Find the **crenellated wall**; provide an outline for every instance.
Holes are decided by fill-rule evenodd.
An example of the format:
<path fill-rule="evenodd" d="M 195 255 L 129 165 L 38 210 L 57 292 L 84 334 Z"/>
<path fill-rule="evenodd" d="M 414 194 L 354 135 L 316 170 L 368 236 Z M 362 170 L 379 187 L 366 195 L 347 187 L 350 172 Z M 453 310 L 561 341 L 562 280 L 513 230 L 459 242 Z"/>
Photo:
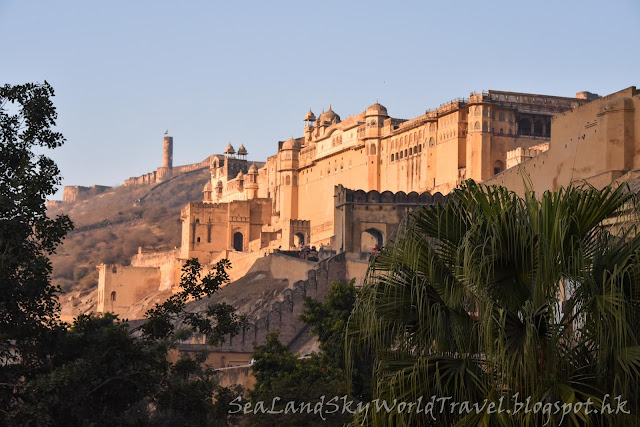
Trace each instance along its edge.
<path fill-rule="evenodd" d="M 421 193 L 413 192 L 406 194 L 402 191 L 395 193 L 388 191 L 380 193 L 374 190 L 367 192 L 361 190 L 353 191 L 340 185 L 335 187 L 334 196 L 334 224 L 335 232 L 331 242 L 332 249 L 353 253 L 371 252 L 376 245 L 381 246 L 385 244 L 389 237 L 395 233 L 403 220 L 411 212 L 419 206 L 443 202 L 445 197 L 439 192 L 432 195 L 428 192 Z"/>
<path fill-rule="evenodd" d="M 304 296 L 322 301 L 324 300 L 333 282 L 339 281 L 343 282 L 349 279 L 347 274 L 345 254 L 343 253 L 320 262 L 315 269 L 308 271 L 307 279 L 295 282 L 291 288 L 287 289 L 281 294 L 282 300 L 273 303 L 269 308 L 262 311 L 250 321 L 245 330 L 235 337 L 227 336 L 224 345 L 216 348 L 215 352 L 252 352 L 255 346 L 266 343 L 266 336 L 278 330 L 280 342 L 289 347 L 295 346 L 298 340 L 307 338 L 308 329 L 304 323 L 299 320 L 299 316 L 304 312 Z"/>

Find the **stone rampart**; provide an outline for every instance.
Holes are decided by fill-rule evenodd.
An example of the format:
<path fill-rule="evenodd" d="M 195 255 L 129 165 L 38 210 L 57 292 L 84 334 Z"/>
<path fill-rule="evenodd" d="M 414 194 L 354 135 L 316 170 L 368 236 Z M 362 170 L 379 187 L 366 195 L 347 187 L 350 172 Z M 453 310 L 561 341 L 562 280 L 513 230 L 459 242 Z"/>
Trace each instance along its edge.
<path fill-rule="evenodd" d="M 281 295 L 282 300 L 275 302 L 268 308 L 257 314 L 240 334 L 233 337 L 227 335 L 224 346 L 216 347 L 216 351 L 253 352 L 254 347 L 266 343 L 266 337 L 271 333 L 278 331 L 280 332 L 279 340 L 285 345 L 290 347 L 295 345 L 295 342 L 308 332 L 306 325 L 298 319 L 304 311 L 304 297 L 310 297 L 314 299 L 323 301 L 328 293 L 332 283 L 338 281 L 347 281 L 345 254 L 343 253 L 331 258 L 321 261 L 316 268 L 307 272 L 307 279 L 296 281 L 291 288 L 285 289 Z"/>
<path fill-rule="evenodd" d="M 63 202 L 73 202 L 95 195 L 99 194 L 111 188 L 112 187 L 100 185 L 94 185 L 89 187 L 83 186 L 65 186 L 63 189 Z"/>

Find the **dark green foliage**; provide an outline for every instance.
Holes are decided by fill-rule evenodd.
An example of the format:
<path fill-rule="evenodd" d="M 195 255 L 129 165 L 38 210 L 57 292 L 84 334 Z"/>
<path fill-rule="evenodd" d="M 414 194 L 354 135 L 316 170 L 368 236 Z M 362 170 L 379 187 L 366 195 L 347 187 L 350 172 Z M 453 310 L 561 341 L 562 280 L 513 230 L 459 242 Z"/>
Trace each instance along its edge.
<path fill-rule="evenodd" d="M 215 293 L 221 285 L 229 281 L 226 269 L 231 268 L 228 260 L 224 259 L 218 262 L 213 270 L 200 279 L 202 268 L 197 260 L 193 259 L 187 260 L 182 270 L 181 291 L 173 295 L 166 301 L 149 310 L 146 314 L 147 320 L 140 328 L 146 337 L 153 339 L 164 339 L 173 335 L 178 324 L 183 324 L 187 326 L 194 332 L 206 335 L 210 344 L 217 345 L 224 343 L 225 334 L 237 335 L 247 323 L 246 317 L 236 315 L 234 308 L 225 303 L 212 304 L 208 306 L 205 312 L 187 312 L 186 307 L 187 302 L 191 300 L 199 300 Z"/>
<path fill-rule="evenodd" d="M 3 86 L 0 90 L 0 425 L 60 426 L 93 425 L 229 425 L 228 404 L 242 391 L 219 388 L 214 372 L 202 364 L 203 359 L 182 359 L 173 364 L 168 361 L 168 351 L 191 331 L 207 333 L 219 342 L 226 333 L 236 333 L 241 327 L 240 319 L 228 305 L 213 306 L 204 314 L 184 312 L 185 301 L 211 295 L 227 280 L 228 261 L 218 263 L 217 270 L 200 280 L 201 267 L 192 260 L 185 267 L 181 283 L 183 291 L 150 312 L 149 334 L 130 330 L 129 325 L 108 314 L 102 316 L 80 315 L 71 327 L 58 321 L 57 287 L 50 283 L 51 266 L 49 258 L 72 225 L 67 216 L 46 217 L 45 198 L 53 194 L 60 181 L 56 165 L 46 156 L 33 154 L 37 149 L 54 149 L 64 142 L 62 135 L 51 130 L 57 114 L 49 98 L 54 94 L 47 82 L 41 85 Z M 65 277 L 93 281 L 95 272 L 70 263 L 65 270 Z M 183 319 L 190 329 L 177 331 L 171 322 Z"/>
<path fill-rule="evenodd" d="M 347 284 L 337 282 L 333 283 L 324 303 L 308 297 L 304 298 L 305 313 L 299 317 L 305 323 L 311 326 L 314 333 L 317 334 L 323 351 L 329 358 L 337 361 L 340 367 L 344 367 L 344 334 L 347 322 L 353 308 L 357 296 L 357 292 L 354 285 L 354 280 Z"/>
<path fill-rule="evenodd" d="M 139 328 L 142 335 L 110 314 L 99 316 L 80 316 L 69 329 L 60 328 L 48 337 L 49 355 L 45 366 L 37 374 L 20 383 L 13 407 L 9 408 L 6 418 L 13 425 L 57 426 L 62 425 L 169 425 L 224 426 L 229 424 L 228 403 L 242 392 L 219 387 L 213 370 L 205 365 L 206 353 L 200 354 L 195 358 L 183 358 L 172 364 L 167 359 L 168 353 L 181 339 L 185 339 L 194 331 L 213 334 L 219 338 L 228 333 L 237 333 L 241 326 L 231 306 L 215 306 L 204 314 L 184 312 L 184 302 L 191 298 L 197 299 L 213 294 L 227 279 L 226 270 L 229 261 L 220 262 L 217 270 L 200 279 L 201 267 L 195 259 L 185 263 L 181 284 L 183 291 L 149 311 L 149 321 Z M 175 323 L 186 318 L 189 328 L 176 329 Z"/>
<path fill-rule="evenodd" d="M 499 425 L 503 426 L 542 425 L 639 425 L 638 410 L 640 403 L 640 304 L 640 236 L 634 229 L 615 231 L 602 223 L 634 205 L 634 195 L 623 186 L 598 189 L 585 185 L 536 195 L 527 188 L 522 198 L 505 188 L 468 181 L 449 195 L 446 202 L 417 209 L 397 236 L 387 244 L 369 270 L 366 282 L 348 325 L 349 370 L 353 372 L 359 351 L 370 348 L 375 356 L 373 398 L 415 403 L 419 397 L 451 396 L 453 402 L 496 403 L 504 397 L 503 409 L 514 408 L 514 394 L 535 403 L 565 404 L 592 401 L 592 409 L 601 409 L 604 395 L 621 396 L 631 414 L 587 413 L 584 406 L 575 413 L 545 416 L 539 411 L 521 411 L 514 415 L 484 411 L 470 413 L 447 410 L 430 415 L 406 412 L 372 413 L 368 421 L 376 425 Z"/>
<path fill-rule="evenodd" d="M 345 361 L 345 334 L 348 321 L 358 296 L 358 292 L 354 285 L 354 279 L 348 284 L 337 282 L 333 283 L 324 303 L 308 297 L 304 298 L 305 313 L 300 316 L 300 320 L 309 325 L 318 337 L 323 356 L 337 368 L 344 370 L 346 366 Z M 371 396 L 371 379 L 373 358 L 364 351 L 358 358 L 351 380 L 351 388 L 348 392 L 361 400 L 369 400 Z"/>
<path fill-rule="evenodd" d="M 113 424 L 132 424 L 149 418 L 144 404 L 148 402 L 147 396 L 152 396 L 160 386 L 159 380 L 168 369 L 166 358 L 166 348 L 161 345 L 150 345 L 132 337 L 126 323 L 117 322 L 114 316 L 107 314 L 103 317 L 80 316 L 71 328 L 59 335 L 53 355 L 49 362 L 49 369 L 25 384 L 21 397 L 22 403 L 10 416 L 9 421 L 17 426 L 31 424 L 41 426 L 74 425 L 100 425 L 107 421 Z"/>
<path fill-rule="evenodd" d="M 138 339 L 132 335 L 128 324 L 119 321 L 111 313 L 103 316 L 80 316 L 72 327 L 59 334 L 48 371 L 25 383 L 20 398 L 22 403 L 9 413 L 8 421 L 12 425 L 64 426 L 85 425 L 166 425 L 221 426 L 228 425 L 228 402 L 242 391 L 218 388 L 214 371 L 203 365 L 205 357 L 184 358 L 171 365 L 166 359 L 170 343 L 166 340 L 152 341 Z M 214 402 L 213 397 L 218 395 L 222 398 Z"/>
<path fill-rule="evenodd" d="M 52 160 L 44 155 L 34 153 L 43 149 L 53 149 L 63 144 L 64 140 L 62 134 L 52 131 L 57 115 L 50 98 L 54 90 L 45 82 L 44 84 L 6 85 L 0 88 L 0 362 L 0 409 L 5 408 L 13 402 L 14 386 L 23 378 L 28 378 L 38 371 L 49 351 L 51 338 L 60 327 L 57 317 L 58 303 L 56 296 L 57 288 L 50 283 L 51 265 L 48 256 L 54 253 L 63 236 L 73 227 L 67 216 L 51 218 L 46 216 L 45 201 L 47 196 L 52 195 L 60 181 L 58 168 Z"/>
<path fill-rule="evenodd" d="M 296 402 L 297 408 L 303 403 L 310 403 L 312 408 L 325 397 L 325 402 L 336 396 L 342 396 L 346 394 L 345 389 L 344 374 L 342 370 L 336 367 L 322 355 L 314 354 L 305 358 L 299 358 L 278 341 L 278 333 L 267 336 L 267 343 L 255 348 L 254 355 L 253 374 L 256 378 L 257 382 L 250 394 L 250 400 L 255 407 L 261 400 L 269 410 L 275 397 L 280 399 L 274 406 L 276 411 L 285 409 L 287 402 Z M 325 414 L 326 420 L 322 419 L 318 414 L 304 412 L 300 413 L 264 414 L 258 411 L 258 413 L 244 416 L 251 419 L 254 425 L 280 425 L 284 423 L 297 426 L 334 425 L 342 425 L 350 415 L 338 413 L 332 414 Z"/>
<path fill-rule="evenodd" d="M 358 296 L 353 280 L 348 284 L 334 282 L 325 300 L 321 302 L 308 298 L 304 299 L 305 313 L 299 318 L 311 327 L 312 332 L 318 335 L 321 351 L 301 358 L 290 351 L 278 341 L 278 334 L 270 334 L 265 345 L 256 347 L 254 354 L 253 373 L 256 379 L 256 384 L 250 394 L 251 403 L 255 406 L 261 401 L 269 409 L 275 396 L 280 399 L 275 410 L 285 409 L 288 402 L 294 402 L 298 408 L 302 404 L 311 404 L 312 409 L 324 397 L 325 403 L 333 398 L 353 400 L 355 405 L 359 401 L 368 400 L 370 394 L 372 357 L 361 357 L 359 374 L 354 375 L 354 380 L 349 384 L 345 377 L 345 333 L 348 320 Z M 259 411 L 251 416 L 253 422 L 259 425 L 276 425 L 284 422 L 295 425 L 341 425 L 351 417 L 350 412 L 323 415 L 327 417 L 325 421 L 316 413 L 302 413 L 264 414 Z M 324 408 L 330 412 L 334 406 L 325 404 Z"/>

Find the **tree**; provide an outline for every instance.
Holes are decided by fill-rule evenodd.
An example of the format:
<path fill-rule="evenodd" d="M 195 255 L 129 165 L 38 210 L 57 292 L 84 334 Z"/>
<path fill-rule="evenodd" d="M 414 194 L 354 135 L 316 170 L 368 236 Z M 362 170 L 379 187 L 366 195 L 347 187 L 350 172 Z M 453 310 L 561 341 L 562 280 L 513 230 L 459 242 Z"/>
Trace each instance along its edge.
<path fill-rule="evenodd" d="M 249 396 L 254 408 L 259 408 L 260 401 L 269 410 L 274 403 L 275 412 L 284 411 L 279 414 L 261 412 L 259 409 L 253 414 L 248 416 L 255 425 L 280 425 L 284 423 L 299 426 L 314 426 L 326 422 L 330 425 L 342 425 L 351 414 L 338 412 L 323 415 L 324 419 L 318 413 L 314 413 L 313 409 L 317 403 L 322 402 L 323 396 L 326 402 L 335 397 L 345 395 L 344 373 L 320 354 L 313 354 L 301 359 L 278 341 L 278 332 L 268 335 L 266 344 L 254 348 L 253 374 L 256 379 L 256 383 L 250 392 Z M 285 411 L 289 402 L 294 402 L 298 412 Z M 310 410 L 299 408 L 308 403 Z"/>
<path fill-rule="evenodd" d="M 227 425 L 230 421 L 225 406 L 240 392 L 218 387 L 213 371 L 201 363 L 203 359 L 183 359 L 173 364 L 167 361 L 168 350 L 195 331 L 205 334 L 215 343 L 223 342 L 225 334 L 238 333 L 245 321 L 227 304 L 212 305 L 203 313 L 187 311 L 187 301 L 211 295 L 229 279 L 226 270 L 231 267 L 227 259 L 220 262 L 205 276 L 197 260 L 190 260 L 184 265 L 181 283 L 182 290 L 148 312 L 148 321 L 135 330 L 109 313 L 103 316 L 80 315 L 71 327 L 58 320 L 57 287 L 50 283 L 51 266 L 49 258 L 72 225 L 67 216 L 47 217 L 45 201 L 60 182 L 58 169 L 51 159 L 34 151 L 59 147 L 65 141 L 61 134 L 52 130 L 57 116 L 51 100 L 53 89 L 46 83 L 0 87 L 0 260 L 0 425 L 143 425 L 150 424 Z"/>
<path fill-rule="evenodd" d="M 503 187 L 487 187 L 468 180 L 442 203 L 421 208 L 410 217 L 405 228 L 382 251 L 370 269 L 361 295 L 348 326 L 348 347 L 352 349 L 370 348 L 375 356 L 373 398 L 411 402 L 423 398 L 451 396 L 451 402 L 483 403 L 484 399 L 511 411 L 515 410 L 514 395 L 544 404 L 592 402 L 591 409 L 602 409 L 604 395 L 621 396 L 631 414 L 587 413 L 585 406 L 569 414 L 520 411 L 514 414 L 451 410 L 429 414 L 395 410 L 368 414 L 373 425 L 544 425 L 574 424 L 595 425 L 638 425 L 640 349 L 640 236 L 625 228 L 615 235 L 601 224 L 623 206 L 633 203 L 633 196 L 624 187 L 597 189 L 585 185 L 547 192 L 539 198 L 528 188 L 523 199 Z"/>
<path fill-rule="evenodd" d="M 285 409 L 287 402 L 293 401 L 298 405 L 309 403 L 313 406 L 325 396 L 325 401 L 353 394 L 354 405 L 370 398 L 371 362 L 370 358 L 361 357 L 358 361 L 358 368 L 351 385 L 345 379 L 345 333 L 347 322 L 354 306 L 358 293 L 352 280 L 349 284 L 333 282 L 324 302 L 305 297 L 304 302 L 305 311 L 299 318 L 310 327 L 313 333 L 318 336 L 321 351 L 301 358 L 292 352 L 279 342 L 277 333 L 268 336 L 266 344 L 256 347 L 253 356 L 253 374 L 257 381 L 249 395 L 252 403 L 256 405 L 261 401 L 270 407 L 274 397 L 280 398 L 276 410 Z M 325 420 L 315 413 L 256 414 L 253 420 L 260 425 L 274 425 L 285 422 L 297 425 L 316 425 L 322 422 L 327 422 L 332 425 L 343 424 L 352 414 L 339 412 L 339 414 L 332 414 Z M 331 410 L 333 406 L 327 405 L 325 409 Z M 348 389 L 352 386 L 353 392 Z"/>
<path fill-rule="evenodd" d="M 313 333 L 317 335 L 323 360 L 341 370 L 345 370 L 345 339 L 346 327 L 359 293 L 354 285 L 355 279 L 347 283 L 333 282 L 324 302 L 318 301 L 308 297 L 304 298 L 305 313 L 299 319 L 311 327 Z M 360 400 L 367 401 L 371 399 L 371 377 L 372 359 L 370 353 L 362 353 L 357 355 L 357 360 L 353 365 L 351 381 L 345 384 L 344 393 L 349 393 Z"/>
<path fill-rule="evenodd" d="M 196 299 L 211 295 L 223 283 L 228 280 L 225 269 L 228 264 L 226 260 L 218 264 L 218 269 L 202 277 L 199 262 L 190 259 L 184 266 L 181 282 L 182 291 L 148 312 L 149 320 L 139 328 L 131 329 L 128 323 L 119 321 L 116 316 L 108 313 L 103 316 L 83 315 L 78 317 L 71 328 L 60 330 L 51 348 L 47 368 L 22 382 L 18 397 L 19 401 L 7 414 L 8 425 L 162 425 L 227 426 L 231 421 L 228 412 L 229 402 L 243 391 L 218 387 L 215 371 L 205 365 L 206 353 L 193 358 L 185 357 L 174 363 L 168 362 L 168 353 L 181 339 L 187 339 L 194 329 L 213 331 L 221 336 L 236 331 L 240 327 L 234 313 L 225 305 L 221 315 L 215 309 L 213 317 L 206 313 L 187 313 L 182 303 L 190 296 Z M 187 318 L 198 320 L 188 328 L 175 328 L 176 321 Z M 215 322 L 219 317 L 223 323 Z"/>
<path fill-rule="evenodd" d="M 57 114 L 50 98 L 55 94 L 48 82 L 42 84 L 6 85 L 0 88 L 0 188 L 0 401 L 3 407 L 7 407 L 13 399 L 15 388 L 21 378 L 29 378 L 45 363 L 47 354 L 60 326 L 58 315 L 57 288 L 50 283 L 51 266 L 48 256 L 54 253 L 62 238 L 73 227 L 67 216 L 47 217 L 45 203 L 47 196 L 54 194 L 60 182 L 59 171 L 54 162 L 43 154 L 36 154 L 36 150 L 57 148 L 63 144 L 64 138 L 60 133 L 53 130 Z"/>

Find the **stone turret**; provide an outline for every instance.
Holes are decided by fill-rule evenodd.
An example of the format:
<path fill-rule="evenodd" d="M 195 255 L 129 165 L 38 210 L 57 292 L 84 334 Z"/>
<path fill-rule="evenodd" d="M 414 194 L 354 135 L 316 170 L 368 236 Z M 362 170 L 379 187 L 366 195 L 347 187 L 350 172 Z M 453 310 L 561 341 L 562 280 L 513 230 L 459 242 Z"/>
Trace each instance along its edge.
<path fill-rule="evenodd" d="M 172 176 L 173 168 L 173 137 L 165 135 L 163 142 L 163 157 L 162 166 L 157 169 L 157 174 L 156 179 L 159 183 L 168 179 Z"/>
<path fill-rule="evenodd" d="M 235 157 L 235 154 L 236 152 L 234 148 L 231 144 L 230 141 L 224 152 L 225 156 L 228 157 Z"/>
<path fill-rule="evenodd" d="M 316 118 L 310 108 L 308 112 L 305 116 L 303 122 L 304 120 L 304 127 L 305 143 L 307 143 L 311 141 L 312 137 L 312 132 Z"/>
<path fill-rule="evenodd" d="M 239 158 L 245 160 L 246 160 L 246 156 L 248 155 L 248 152 L 242 143 L 241 146 L 239 148 L 237 153 Z"/>
<path fill-rule="evenodd" d="M 258 171 L 254 162 L 249 168 L 247 174 L 246 178 L 244 182 L 244 187 L 247 191 L 247 198 L 252 199 L 257 197 L 258 187 Z"/>

